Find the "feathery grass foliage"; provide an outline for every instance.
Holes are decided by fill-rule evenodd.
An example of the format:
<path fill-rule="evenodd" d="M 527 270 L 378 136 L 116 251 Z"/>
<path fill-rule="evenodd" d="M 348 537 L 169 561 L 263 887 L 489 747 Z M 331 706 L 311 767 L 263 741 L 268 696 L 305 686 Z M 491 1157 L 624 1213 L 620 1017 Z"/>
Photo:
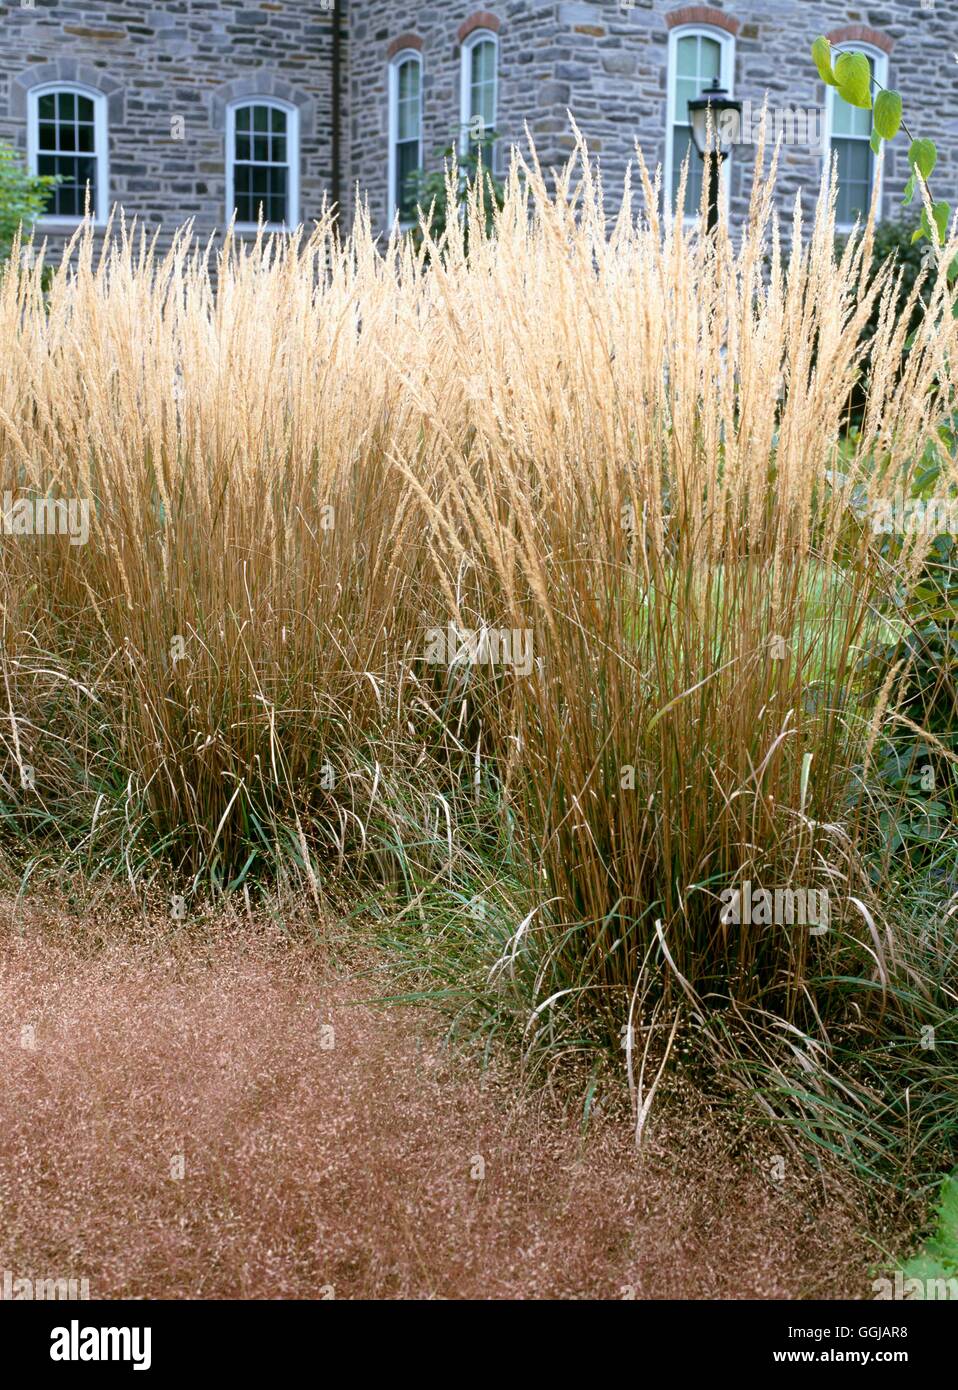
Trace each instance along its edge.
<path fill-rule="evenodd" d="M 224 244 L 214 274 L 185 229 L 165 256 L 121 222 L 102 252 L 81 232 L 42 293 L 41 269 L 0 279 L 2 489 L 95 500 L 89 543 L 7 537 L 2 547 L 4 823 L 8 846 L 183 888 L 235 886 L 278 870 L 300 874 L 318 894 L 342 872 L 407 904 L 471 902 L 477 882 L 511 884 L 513 930 L 487 934 L 501 997 L 552 1033 L 562 1010 L 580 1027 L 598 1010 L 613 1037 L 627 1018 L 710 999 L 799 1030 L 906 1015 L 894 911 L 864 867 L 878 820 L 867 783 L 879 735 L 896 703 L 896 671 L 878 680 L 861 659 L 896 594 L 921 572 L 930 537 L 904 537 L 891 575 L 859 504 L 908 486 L 953 399 L 957 323 L 946 272 L 952 245 L 900 305 L 892 266 L 872 271 L 873 220 L 835 256 L 834 191 L 825 185 L 814 216 L 779 227 L 761 154 L 746 228 L 737 238 L 722 219 L 714 236 L 659 216 L 659 192 L 640 160 L 641 201 L 630 186 L 610 227 L 596 173 L 581 145 L 550 194 L 536 162 L 516 154 L 493 228 L 476 202 L 441 233 L 378 245 L 363 214 L 345 240 L 329 216 L 309 235 Z M 830 929 L 723 921 L 720 894 L 743 883 L 829 892 Z M 454 623 L 460 632 L 529 634 L 530 666 L 425 659 L 429 631 Z M 845 408 L 868 355 L 860 429 L 844 439 Z M 929 306 L 905 351 L 918 291 Z M 455 940 L 473 953 L 481 921 Z M 946 457 L 941 487 L 958 481 Z"/>

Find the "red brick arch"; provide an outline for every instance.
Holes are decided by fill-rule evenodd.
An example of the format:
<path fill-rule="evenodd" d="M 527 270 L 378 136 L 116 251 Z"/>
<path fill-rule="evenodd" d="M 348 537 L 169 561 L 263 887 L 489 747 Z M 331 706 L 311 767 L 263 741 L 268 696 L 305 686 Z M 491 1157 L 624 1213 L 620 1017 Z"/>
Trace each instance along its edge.
<path fill-rule="evenodd" d="M 480 28 L 498 32 L 501 26 L 500 20 L 492 12 L 481 10 L 476 12 L 462 23 L 458 30 L 458 39 L 461 44 L 473 31 Z"/>
<path fill-rule="evenodd" d="M 863 42 L 877 48 L 886 53 L 890 53 L 894 47 L 894 40 L 885 34 L 868 26 L 860 24 L 854 24 L 832 30 L 826 36 L 833 45 L 845 44 L 852 42 Z"/>
<path fill-rule="evenodd" d="M 404 33 L 395 38 L 389 45 L 387 51 L 387 58 L 391 59 L 399 52 L 405 49 L 414 49 L 422 52 L 423 42 L 419 36 L 413 33 Z"/>
<path fill-rule="evenodd" d="M 692 5 L 669 12 L 665 17 L 666 26 L 671 29 L 681 25 L 697 24 L 723 29 L 733 35 L 737 35 L 741 26 L 740 21 L 723 11 L 712 6 L 702 5 Z"/>

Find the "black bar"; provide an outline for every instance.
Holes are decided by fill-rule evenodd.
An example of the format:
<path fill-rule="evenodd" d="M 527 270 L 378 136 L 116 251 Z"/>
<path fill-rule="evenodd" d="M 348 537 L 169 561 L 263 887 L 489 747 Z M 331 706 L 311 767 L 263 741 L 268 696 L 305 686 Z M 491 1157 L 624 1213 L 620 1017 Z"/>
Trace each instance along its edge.
<path fill-rule="evenodd" d="M 520 1310 L 500 1304 L 422 1303 L 396 1307 L 318 1299 L 314 1302 L 23 1302 L 0 1306 L 4 1359 L 21 1373 L 51 1370 L 63 1384 L 85 1373 L 170 1383 L 173 1375 L 242 1372 L 246 1381 L 259 1372 L 327 1371 L 344 1359 L 365 1378 L 379 1353 L 389 1374 L 429 1380 L 459 1378 L 465 1367 L 442 1357 L 443 1338 L 453 1335 L 468 1348 L 468 1371 L 473 1379 L 485 1357 L 491 1373 L 542 1375 L 558 1358 L 566 1381 L 572 1373 L 596 1378 L 612 1347 L 595 1337 L 614 1332 L 617 1346 L 639 1376 L 655 1371 L 758 1372 L 774 1380 L 780 1371 L 836 1365 L 868 1373 L 930 1371 L 947 1362 L 954 1347 L 955 1309 L 936 1302 L 884 1301 L 765 1303 L 641 1302 L 624 1299 L 610 1306 L 584 1303 L 524 1305 Z M 71 1354 L 117 1351 L 129 1360 L 53 1360 L 52 1348 Z M 100 1329 L 129 1329 L 129 1339 L 100 1333 Z M 150 1329 L 148 1369 L 143 1330 Z M 134 1355 L 144 1364 L 135 1372 Z"/>

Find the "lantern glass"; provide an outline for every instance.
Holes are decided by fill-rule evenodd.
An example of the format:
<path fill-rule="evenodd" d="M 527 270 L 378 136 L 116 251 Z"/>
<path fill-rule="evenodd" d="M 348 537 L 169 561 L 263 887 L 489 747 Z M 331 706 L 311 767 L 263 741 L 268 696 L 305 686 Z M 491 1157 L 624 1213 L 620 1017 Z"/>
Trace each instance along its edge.
<path fill-rule="evenodd" d="M 704 103 L 696 103 L 694 107 L 690 104 L 690 111 L 693 139 L 700 156 L 704 155 L 709 145 L 709 122 L 708 115 L 709 107 Z"/>
<path fill-rule="evenodd" d="M 707 152 L 717 150 L 721 157 L 727 156 L 738 139 L 742 104 L 732 99 L 716 78 L 699 99 L 688 102 L 689 118 L 694 142 L 699 155 L 704 157 Z"/>

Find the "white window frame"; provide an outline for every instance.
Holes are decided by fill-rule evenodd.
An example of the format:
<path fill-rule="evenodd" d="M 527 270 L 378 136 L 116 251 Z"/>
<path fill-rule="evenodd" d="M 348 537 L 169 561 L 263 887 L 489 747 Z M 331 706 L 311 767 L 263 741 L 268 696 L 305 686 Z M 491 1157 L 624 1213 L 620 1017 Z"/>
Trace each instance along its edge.
<path fill-rule="evenodd" d="M 406 61 L 415 61 L 419 67 L 419 149 L 418 168 L 423 169 L 424 99 L 424 65 L 421 50 L 411 47 L 407 47 L 400 50 L 390 58 L 388 69 L 388 220 L 391 225 L 399 211 L 396 149 L 398 140 L 399 71 Z M 404 228 L 414 226 L 414 221 L 399 223 Z"/>
<path fill-rule="evenodd" d="M 883 50 L 867 42 L 849 41 L 833 46 L 833 58 L 842 52 L 863 52 L 871 59 L 873 66 L 873 77 L 883 88 L 888 88 L 888 54 Z M 823 134 L 822 169 L 824 174 L 830 166 L 834 154 L 832 149 L 835 87 L 825 84 L 825 113 Z M 881 201 L 883 194 L 883 178 L 878 158 L 873 155 L 873 185 L 869 196 L 874 195 L 876 183 L 878 192 L 878 214 L 881 215 Z M 855 224 L 836 221 L 836 231 L 850 232 Z M 873 101 L 875 93 L 873 88 Z"/>
<path fill-rule="evenodd" d="M 500 71 L 499 66 L 500 47 L 498 34 L 493 29 L 478 27 L 469 34 L 461 44 L 460 61 L 460 135 L 459 148 L 461 156 L 467 155 L 469 145 L 469 128 L 472 118 L 471 104 L 472 86 L 472 51 L 481 43 L 492 41 L 495 58 L 495 74 L 492 128 L 496 129 L 498 118 Z M 494 147 L 492 172 L 496 171 L 498 150 Z"/>
<path fill-rule="evenodd" d="M 735 59 L 735 36 L 726 30 L 714 26 L 699 24 L 687 24 L 674 27 L 669 31 L 668 40 L 666 102 L 666 140 L 663 179 L 663 195 L 666 207 L 672 212 L 674 147 L 674 126 L 673 111 L 675 86 L 677 79 L 677 60 L 679 40 L 688 37 L 705 37 L 720 44 L 720 81 L 730 97 L 734 97 Z M 720 172 L 720 194 L 727 213 L 730 206 L 730 181 L 728 167 L 729 159 L 722 160 Z M 683 214 L 685 223 L 693 224 L 697 217 Z"/>
<path fill-rule="evenodd" d="M 92 209 L 94 226 L 104 226 L 108 220 L 110 205 L 109 182 L 109 141 L 108 98 L 104 93 L 82 84 L 66 81 L 55 81 L 30 88 L 27 95 L 27 165 L 31 175 L 38 176 L 39 157 L 42 152 L 39 148 L 39 101 L 42 96 L 64 92 L 71 92 L 92 101 L 94 110 L 94 132 L 96 172 L 96 206 Z M 49 214 L 41 217 L 36 224 L 42 228 L 75 228 L 83 222 L 83 217 Z"/>
<path fill-rule="evenodd" d="M 232 220 L 235 210 L 236 118 L 237 111 L 246 107 L 261 106 L 282 110 L 287 116 L 287 163 L 289 170 L 287 197 L 288 222 L 282 223 L 264 222 L 265 230 L 272 232 L 288 232 L 296 228 L 300 221 L 300 113 L 295 105 L 268 94 L 254 95 L 234 99 L 226 108 L 226 224 Z M 234 225 L 239 232 L 255 232 L 258 224 L 238 221 Z"/>

